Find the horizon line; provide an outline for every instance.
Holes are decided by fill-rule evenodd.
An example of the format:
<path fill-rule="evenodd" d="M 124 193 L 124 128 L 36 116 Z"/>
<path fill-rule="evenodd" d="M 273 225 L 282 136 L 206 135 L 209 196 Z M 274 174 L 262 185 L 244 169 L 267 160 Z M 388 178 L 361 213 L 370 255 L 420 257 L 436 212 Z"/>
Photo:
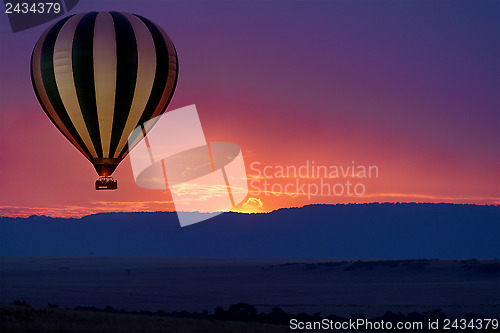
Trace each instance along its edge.
<path fill-rule="evenodd" d="M 387 201 L 383 202 L 373 201 L 375 202 L 353 203 L 313 203 L 300 206 L 282 207 L 268 211 L 250 211 L 234 210 L 224 211 L 221 213 L 229 213 L 246 215 L 269 214 L 282 210 L 295 209 L 301 209 L 314 206 L 332 206 L 367 205 L 411 205 L 409 204 L 418 205 L 443 205 L 466 206 L 472 206 L 499 207 L 500 204 L 496 203 L 487 203 L 483 204 L 475 203 L 462 203 L 440 202 L 417 202 L 413 201 L 409 202 L 391 202 Z M 41 217 L 57 219 L 81 219 L 85 217 L 102 214 L 122 214 L 153 213 L 178 213 L 176 210 L 169 210 L 144 211 L 137 210 L 139 211 L 111 211 L 95 212 L 78 216 L 53 216 L 42 214 L 34 214 L 21 216 L 21 215 L 14 216 L 4 215 L 0 215 L 0 218 L 21 219 L 25 219 L 33 217 Z M 211 214 L 216 212 L 182 211 L 181 213 Z M 5 209 L 5 207 L 0 207 L 0 211 Z"/>

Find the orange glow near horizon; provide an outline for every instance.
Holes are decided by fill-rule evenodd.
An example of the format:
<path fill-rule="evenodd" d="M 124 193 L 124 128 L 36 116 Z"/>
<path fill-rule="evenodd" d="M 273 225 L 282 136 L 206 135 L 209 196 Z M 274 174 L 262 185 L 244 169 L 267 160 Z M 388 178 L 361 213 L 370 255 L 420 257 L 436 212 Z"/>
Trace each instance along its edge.
<path fill-rule="evenodd" d="M 356 151 L 353 147 L 330 145 L 323 148 L 326 152 L 335 150 L 335 158 L 329 158 L 314 141 L 310 142 L 311 149 L 306 147 L 291 154 L 283 154 L 280 146 L 268 144 L 268 137 L 255 137 L 251 131 L 242 130 L 235 141 L 242 147 L 246 166 L 249 194 L 245 200 L 234 208 L 233 212 L 248 213 L 270 212 L 281 208 L 300 207 L 310 204 L 333 204 L 383 202 L 416 202 L 500 205 L 500 198 L 495 160 L 471 162 L 454 166 L 453 160 L 441 159 L 439 164 L 434 162 L 440 152 L 431 150 L 421 156 L 400 161 L 387 152 L 398 148 L 387 144 L 378 146 L 377 152 L 368 152 L 362 145 Z M 7 138 L 16 135 L 16 124 L 22 122 L 28 137 L 37 137 L 37 145 L 51 147 L 49 151 L 40 151 L 35 144 L 20 145 L 14 141 L 3 142 L 4 148 L 9 154 L 2 161 L 2 173 L 10 177 L 2 177 L 2 187 L 0 216 L 25 217 L 32 215 L 43 215 L 57 217 L 80 217 L 91 214 L 106 212 L 137 212 L 176 211 L 169 191 L 145 190 L 135 185 L 128 157 L 122 162 L 113 176 L 118 180 L 118 191 L 95 191 L 93 185 L 96 175 L 91 164 L 68 144 L 43 115 L 26 117 L 11 113 L 8 120 L 12 125 L 4 129 Z M 347 172 L 334 177 L 328 174 L 323 178 L 304 171 L 300 174 L 275 173 L 277 166 L 291 166 L 298 170 L 312 160 L 316 166 L 348 167 L 353 165 L 378 166 L 378 173 L 370 178 Z M 358 195 L 320 192 L 321 185 L 331 190 L 337 184 L 347 184 L 363 183 L 365 193 Z M 208 141 L 222 141 L 233 136 L 209 124 L 206 128 Z M 20 180 L 31 186 L 18 187 Z M 19 165 L 19 162 L 28 158 L 31 162 Z M 473 173 L 478 167 L 481 173 Z M 309 185 L 313 193 L 307 192 Z M 62 156 L 65 164 L 60 164 Z"/>

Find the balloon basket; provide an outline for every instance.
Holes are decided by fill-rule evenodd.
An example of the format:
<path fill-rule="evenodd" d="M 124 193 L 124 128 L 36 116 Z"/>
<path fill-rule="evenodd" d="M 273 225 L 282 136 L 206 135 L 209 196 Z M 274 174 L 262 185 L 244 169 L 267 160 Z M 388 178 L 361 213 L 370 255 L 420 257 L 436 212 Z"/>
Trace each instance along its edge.
<path fill-rule="evenodd" d="M 95 189 L 98 190 L 116 190 L 117 188 L 117 181 L 115 180 L 111 177 L 100 177 L 95 183 Z"/>

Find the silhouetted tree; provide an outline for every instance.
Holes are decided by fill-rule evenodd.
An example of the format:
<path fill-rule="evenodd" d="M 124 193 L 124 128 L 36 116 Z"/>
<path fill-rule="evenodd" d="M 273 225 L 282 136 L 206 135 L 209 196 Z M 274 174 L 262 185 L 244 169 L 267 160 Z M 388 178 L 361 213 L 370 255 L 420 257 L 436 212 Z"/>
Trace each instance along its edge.
<path fill-rule="evenodd" d="M 234 304 L 229 307 L 228 314 L 232 320 L 239 320 L 243 321 L 252 320 L 256 315 L 256 308 L 251 305 L 250 304 L 241 302 L 242 303 Z"/>

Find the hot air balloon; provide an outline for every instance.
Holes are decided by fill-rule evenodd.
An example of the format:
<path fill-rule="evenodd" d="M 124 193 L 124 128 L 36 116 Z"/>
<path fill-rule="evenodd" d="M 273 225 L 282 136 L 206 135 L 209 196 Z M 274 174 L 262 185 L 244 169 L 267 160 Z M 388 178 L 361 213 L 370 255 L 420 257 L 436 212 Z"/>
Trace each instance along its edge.
<path fill-rule="evenodd" d="M 171 99 L 177 82 L 178 72 L 178 57 L 173 43 L 160 26 L 139 15 L 113 11 L 82 13 L 66 17 L 55 23 L 44 32 L 34 47 L 31 60 L 31 75 L 33 87 L 38 100 L 46 114 L 59 130 L 94 166 L 100 178 L 96 182 L 96 189 L 117 189 L 117 183 L 111 176 L 118 165 L 129 152 L 127 142 L 129 134 L 138 126 L 164 112 Z"/>

